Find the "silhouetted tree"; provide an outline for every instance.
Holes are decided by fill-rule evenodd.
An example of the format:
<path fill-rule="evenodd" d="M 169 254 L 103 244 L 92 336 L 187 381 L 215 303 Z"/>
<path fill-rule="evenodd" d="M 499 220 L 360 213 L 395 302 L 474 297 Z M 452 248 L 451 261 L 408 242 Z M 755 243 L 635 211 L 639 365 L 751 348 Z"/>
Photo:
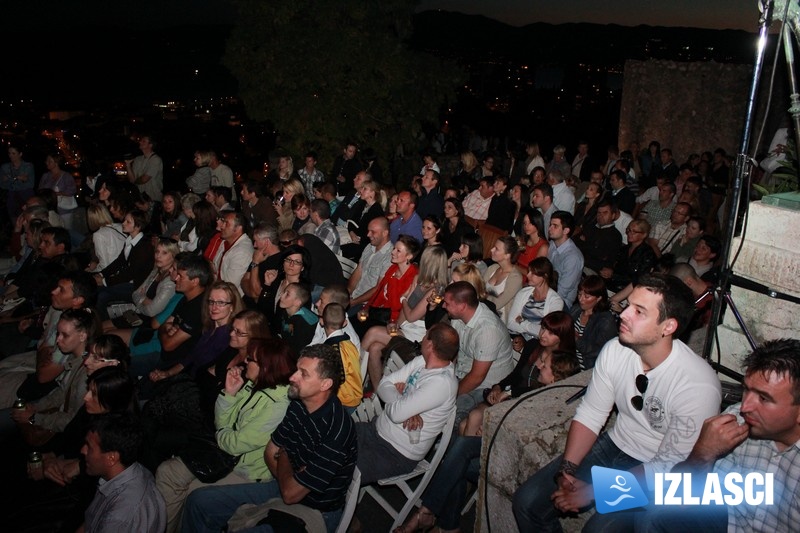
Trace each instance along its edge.
<path fill-rule="evenodd" d="M 398 145 L 415 146 L 423 121 L 437 122 L 440 107 L 455 96 L 455 88 L 464 82 L 459 69 L 427 54 L 410 50 L 405 44 L 412 32 L 411 19 L 416 2 L 412 0 L 296 0 L 288 2 L 265 2 L 261 0 L 231 0 L 240 12 L 228 43 L 224 62 L 238 79 L 242 98 L 250 118 L 272 122 L 278 131 L 279 143 L 297 157 L 307 148 L 316 148 L 320 154 L 322 168 L 327 171 L 333 158 L 338 155 L 345 140 L 351 139 L 376 150 L 383 162 L 388 162 Z"/>

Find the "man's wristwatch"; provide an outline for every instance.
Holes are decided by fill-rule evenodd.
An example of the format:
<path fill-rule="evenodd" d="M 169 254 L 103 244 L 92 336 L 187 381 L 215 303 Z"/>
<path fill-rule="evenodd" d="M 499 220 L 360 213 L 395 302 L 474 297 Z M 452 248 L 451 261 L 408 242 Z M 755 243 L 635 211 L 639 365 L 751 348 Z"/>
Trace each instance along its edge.
<path fill-rule="evenodd" d="M 575 476 L 578 466 L 574 463 L 563 458 L 558 471 L 553 478 L 556 483 L 558 483 L 558 479 L 564 475 L 567 474 L 571 476 Z"/>

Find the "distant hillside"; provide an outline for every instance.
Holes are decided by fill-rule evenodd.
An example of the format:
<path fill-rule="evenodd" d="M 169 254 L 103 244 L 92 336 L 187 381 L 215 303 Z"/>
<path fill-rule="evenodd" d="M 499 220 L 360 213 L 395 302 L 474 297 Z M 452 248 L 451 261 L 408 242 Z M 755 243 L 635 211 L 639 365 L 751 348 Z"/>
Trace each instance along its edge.
<path fill-rule="evenodd" d="M 754 55 L 754 42 L 758 35 L 741 30 L 720 30 L 642 26 L 630 27 L 584 23 L 554 25 L 545 23 L 535 23 L 522 27 L 516 27 L 481 16 L 442 11 L 425 11 L 415 15 L 413 46 L 450 56 L 476 59 L 492 57 L 543 63 L 576 61 L 609 64 L 621 64 L 627 59 L 712 60 L 731 63 L 752 63 Z"/>

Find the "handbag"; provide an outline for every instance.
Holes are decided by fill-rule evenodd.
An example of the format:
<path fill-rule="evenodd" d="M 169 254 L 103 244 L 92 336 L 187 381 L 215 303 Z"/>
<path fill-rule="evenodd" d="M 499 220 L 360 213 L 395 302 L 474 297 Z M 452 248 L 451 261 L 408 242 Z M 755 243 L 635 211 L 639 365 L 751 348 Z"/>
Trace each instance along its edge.
<path fill-rule="evenodd" d="M 239 456 L 234 456 L 220 449 L 213 435 L 192 435 L 183 451 L 179 455 L 182 461 L 197 479 L 204 483 L 213 483 L 231 473 L 239 460 Z"/>
<path fill-rule="evenodd" d="M 391 309 L 387 308 L 369 307 L 368 310 L 368 321 L 374 322 L 382 324 L 386 324 L 390 321 L 391 315 Z"/>

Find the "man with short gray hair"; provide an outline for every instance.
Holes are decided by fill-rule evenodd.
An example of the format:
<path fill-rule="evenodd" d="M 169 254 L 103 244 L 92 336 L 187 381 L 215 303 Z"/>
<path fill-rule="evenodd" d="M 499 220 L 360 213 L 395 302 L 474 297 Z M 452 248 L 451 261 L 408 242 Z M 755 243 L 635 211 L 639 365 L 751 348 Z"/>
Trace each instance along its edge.
<path fill-rule="evenodd" d="M 277 226 L 263 223 L 256 226 L 253 233 L 253 246 L 254 250 L 251 261 L 245 273 L 242 277 L 241 287 L 244 292 L 244 300 L 248 307 L 254 307 L 260 295 L 263 288 L 264 273 L 269 270 L 280 270 L 282 263 L 280 256 L 279 240 Z"/>

